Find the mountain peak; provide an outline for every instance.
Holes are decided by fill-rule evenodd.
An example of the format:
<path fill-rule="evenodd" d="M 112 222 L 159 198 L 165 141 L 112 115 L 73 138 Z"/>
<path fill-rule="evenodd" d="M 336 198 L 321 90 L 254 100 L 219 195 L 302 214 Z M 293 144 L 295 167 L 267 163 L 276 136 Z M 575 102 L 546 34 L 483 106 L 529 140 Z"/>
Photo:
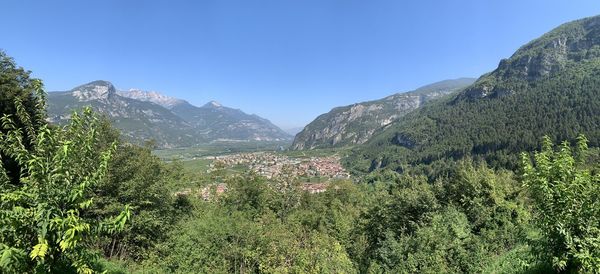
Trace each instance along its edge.
<path fill-rule="evenodd" d="M 139 89 L 117 90 L 109 81 L 95 81 L 77 87 L 69 91 L 53 92 L 48 93 L 49 103 L 48 111 L 50 120 L 55 123 L 63 123 L 70 119 L 72 109 L 77 109 L 90 104 L 95 111 L 106 115 L 122 133 L 124 138 L 134 142 L 152 139 L 156 141 L 158 146 L 162 148 L 182 147 L 193 146 L 219 140 L 240 141 L 288 141 L 291 137 L 266 119 L 253 115 L 247 114 L 240 110 L 226 107 L 215 101 L 211 101 L 202 107 L 197 107 L 181 99 L 170 97 L 154 91 L 144 91 Z"/>
<path fill-rule="evenodd" d="M 145 91 L 138 89 L 130 89 L 127 91 L 120 91 L 117 93 L 121 96 L 137 100 L 155 103 L 169 109 L 171 109 L 176 106 L 185 103 L 187 101 L 176 98 L 164 95 L 158 92 L 154 91 Z"/>
<path fill-rule="evenodd" d="M 212 100 L 214 101 L 211 101 L 205 104 L 203 107 L 210 108 L 218 108 L 223 107 L 219 102 Z"/>
<path fill-rule="evenodd" d="M 107 81 L 101 80 L 97 80 L 77 87 L 71 90 L 73 96 L 77 98 L 80 101 L 105 100 L 111 96 L 116 93 L 116 90 L 112 83 Z"/>

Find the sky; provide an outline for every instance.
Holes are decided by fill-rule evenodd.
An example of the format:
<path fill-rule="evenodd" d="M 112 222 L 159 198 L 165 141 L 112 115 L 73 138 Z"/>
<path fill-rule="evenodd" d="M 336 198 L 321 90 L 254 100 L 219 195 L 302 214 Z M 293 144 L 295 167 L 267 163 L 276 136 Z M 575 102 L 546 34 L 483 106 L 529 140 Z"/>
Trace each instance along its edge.
<path fill-rule="evenodd" d="M 250 0 L 142 1 L 110 0 L 84 1 L 4 0 L 1 7 L 2 25 L 0 48 L 44 82 L 47 91 L 63 91 L 94 80 L 107 80 L 123 91 L 132 88 L 161 92 L 166 95 L 181 98 L 200 106 L 211 100 L 267 118 L 284 129 L 303 126 L 334 107 L 380 98 L 399 92 L 408 91 L 436 81 L 461 77 L 477 77 L 496 68 L 501 58 L 507 58 L 522 45 L 565 22 L 600 14 L 600 1 L 508 0 L 497 1 L 433 0 L 406 1 L 396 0 Z"/>

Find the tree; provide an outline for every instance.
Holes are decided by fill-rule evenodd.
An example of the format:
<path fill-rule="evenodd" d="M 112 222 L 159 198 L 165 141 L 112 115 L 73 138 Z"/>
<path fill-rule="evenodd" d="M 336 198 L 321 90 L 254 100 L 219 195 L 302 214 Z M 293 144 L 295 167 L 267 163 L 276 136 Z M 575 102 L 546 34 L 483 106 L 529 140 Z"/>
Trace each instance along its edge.
<path fill-rule="evenodd" d="M 89 217 L 104 218 L 117 214 L 125 205 L 129 205 L 134 211 L 131 217 L 131 224 L 119 233 L 99 240 L 99 244 L 106 257 L 132 258 L 138 260 L 144 258 L 149 248 L 165 238 L 168 231 L 181 214 L 177 214 L 175 206 L 176 200 L 167 187 L 173 179 L 169 167 L 158 158 L 152 154 L 149 148 L 136 146 L 131 144 L 121 143 L 117 147 L 112 160 L 108 167 L 107 176 L 97 186 L 94 193 L 95 204 Z M 176 199 L 188 199 L 185 197 L 180 197 Z"/>
<path fill-rule="evenodd" d="M 37 272 L 66 273 L 71 272 L 92 273 L 95 256 L 90 250 L 89 246 L 94 238 L 104 233 L 113 233 L 122 229 L 130 215 L 128 206 L 117 217 L 97 220 L 85 218 L 85 214 L 93 203 L 90 190 L 103 179 L 113 152 L 113 147 L 100 153 L 101 157 L 92 157 L 96 154 L 94 144 L 98 139 L 96 128 L 97 122 L 90 109 L 86 109 L 82 115 L 74 114 L 71 123 L 64 127 L 52 127 L 43 123 L 38 127 L 28 123 L 21 128 L 16 121 L 32 121 L 31 116 L 26 112 L 18 111 L 15 119 L 9 115 L 5 115 L 1 118 L 0 153 L 13 159 L 20 169 L 18 174 L 8 172 L 4 165 L 0 165 L 0 272 L 9 273 Z M 17 109 L 21 108 L 17 99 Z M 29 149 L 26 142 L 31 143 Z"/>
<path fill-rule="evenodd" d="M 180 195 L 174 196 L 168 188 L 181 179 L 177 163 L 167 164 L 152 154 L 151 148 L 147 146 L 142 147 L 128 143 L 122 139 L 120 131 L 112 126 L 108 117 L 102 115 L 98 120 L 96 130 L 98 139 L 95 143 L 96 154 L 92 157 L 100 157 L 102 152 L 114 146 L 115 149 L 108 167 L 106 176 L 94 187 L 92 196 L 94 203 L 86 213 L 86 218 L 101 219 L 119 214 L 123 207 L 128 204 L 132 211 L 130 224 L 121 231 L 106 237 L 100 237 L 94 246 L 101 250 L 106 258 L 133 259 L 138 261 L 146 257 L 150 248 L 165 238 L 172 225 L 191 208 L 188 197 Z"/>
<path fill-rule="evenodd" d="M 249 173 L 242 176 L 233 176 L 225 180 L 228 189 L 226 194 L 221 201 L 225 207 L 232 211 L 240 211 L 252 218 L 258 217 L 268 209 L 269 202 L 272 197 L 272 192 L 265 181 L 265 178 L 261 177 L 254 173 Z"/>
<path fill-rule="evenodd" d="M 556 270 L 600 273 L 600 200 L 598 194 L 600 190 L 600 175 L 584 165 L 587 151 L 587 139 L 583 136 L 579 136 L 575 151 L 572 151 L 570 144 L 564 141 L 556 152 L 549 137 L 544 137 L 542 151 L 534 154 L 533 163 L 527 154 L 523 154 L 523 176 L 525 185 L 529 190 L 536 209 L 535 215 L 537 223 L 541 231 L 541 237 L 534 249 L 537 255 L 552 265 Z"/>
<path fill-rule="evenodd" d="M 45 95 L 42 89 L 43 86 L 41 81 L 30 77 L 30 72 L 18 67 L 12 58 L 8 57 L 3 51 L 0 51 L 0 117 L 7 115 L 11 118 L 12 122 L 16 128 L 22 129 L 20 135 L 21 141 L 25 149 L 30 149 L 33 145 L 33 139 L 37 134 L 36 130 L 45 122 Z M 21 168 L 13 158 L 1 152 L 0 153 L 1 164 L 5 167 L 8 176 L 16 181 L 11 181 L 12 184 L 17 184 Z M 7 129 L 0 128 L 0 133 L 4 134 L 7 133 Z"/>

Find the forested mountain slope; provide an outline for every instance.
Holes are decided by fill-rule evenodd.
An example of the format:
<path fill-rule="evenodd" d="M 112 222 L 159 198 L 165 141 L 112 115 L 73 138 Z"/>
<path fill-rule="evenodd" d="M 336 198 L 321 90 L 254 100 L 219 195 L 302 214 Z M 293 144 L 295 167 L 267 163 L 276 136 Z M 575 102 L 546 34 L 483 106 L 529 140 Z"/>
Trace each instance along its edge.
<path fill-rule="evenodd" d="M 329 112 L 319 116 L 296 135 L 292 148 L 296 150 L 344 146 L 364 143 L 378 130 L 390 124 L 400 117 L 422 106 L 429 101 L 459 90 L 473 83 L 476 79 L 468 78 L 455 79 L 442 81 L 421 87 L 413 91 L 395 94 L 378 100 L 358 103 L 352 105 L 334 108 Z"/>
<path fill-rule="evenodd" d="M 524 150 L 531 150 L 538 147 L 542 136 L 547 135 L 554 140 L 574 140 L 579 133 L 587 135 L 591 145 L 598 146 L 600 139 L 600 18 L 596 16 L 567 23 L 555 29 L 523 46 L 508 59 L 502 60 L 496 70 L 479 78 L 476 83 L 451 98 L 433 103 L 407 115 L 374 137 L 366 144 L 355 151 L 348 161 L 357 170 L 366 171 L 384 167 L 400 170 L 403 164 L 429 163 L 438 159 L 459 158 L 468 155 L 481 156 L 494 164 L 510 167 L 515 166 L 515 153 Z"/>

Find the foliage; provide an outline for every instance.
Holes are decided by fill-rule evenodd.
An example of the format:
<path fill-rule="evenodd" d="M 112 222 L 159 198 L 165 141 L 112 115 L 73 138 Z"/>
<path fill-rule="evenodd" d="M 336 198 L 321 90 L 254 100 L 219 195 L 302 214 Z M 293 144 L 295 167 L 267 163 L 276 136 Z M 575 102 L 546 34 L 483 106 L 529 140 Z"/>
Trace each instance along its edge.
<path fill-rule="evenodd" d="M 558 270 L 589 272 L 600 273 L 600 201 L 598 194 L 600 190 L 600 176 L 596 171 L 585 166 L 587 147 L 587 139 L 580 135 L 574 152 L 568 142 L 563 142 L 556 152 L 550 139 L 545 136 L 542 150 L 536 153 L 532 162 L 527 154 L 523 154 L 523 163 L 524 183 L 530 191 L 535 207 L 535 213 L 536 221 L 541 231 L 541 237 L 534 251 Z"/>
<path fill-rule="evenodd" d="M 355 273 L 353 264 L 342 243 L 334 236 L 339 235 L 312 222 L 307 222 L 307 216 L 315 217 L 309 208 L 322 208 L 312 196 L 303 195 L 296 187 L 294 183 L 268 182 L 252 173 L 241 176 L 227 178 L 228 190 L 225 196 L 211 202 L 199 203 L 193 216 L 183 222 L 170 235 L 169 239 L 159 246 L 153 258 L 145 262 L 147 268 L 159 272 L 248 273 Z M 349 231 L 351 221 L 333 222 L 335 224 L 324 225 L 334 230 L 338 224 L 345 227 L 336 231 Z M 330 193 L 341 199 L 349 194 L 340 185 L 338 193 Z M 328 219 L 335 216 L 343 219 L 343 213 L 332 216 L 316 214 Z"/>
<path fill-rule="evenodd" d="M 402 175 L 395 178 L 394 183 L 388 184 L 383 194 L 376 195 L 378 200 L 362 217 L 357 233 L 367 239 L 364 252 L 356 257 L 362 272 L 373 272 L 412 273 L 416 272 L 441 273 L 482 272 L 495 259 L 520 246 L 523 241 L 529 218 L 528 212 L 516 180 L 510 172 L 493 170 L 481 163 L 473 163 L 470 159 L 459 162 L 451 177 L 440 179 L 434 184 L 429 183 L 425 177 Z"/>
<path fill-rule="evenodd" d="M 32 121 L 25 112 L 18 112 L 15 116 L 5 115 L 2 119 L 2 132 L 0 136 L 0 152 L 15 160 L 20 169 L 19 177 L 14 178 L 15 174 L 9 174 L 4 166 L 0 166 L 0 269 L 4 272 L 70 272 L 91 273 L 95 256 L 88 247 L 94 238 L 103 233 L 115 233 L 123 228 L 130 215 L 128 206 L 115 218 L 93 219 L 83 217 L 92 204 L 91 189 L 105 177 L 109 161 L 113 153 L 112 147 L 102 152 L 99 158 L 95 157 L 94 145 L 98 138 L 96 129 L 97 121 L 88 108 L 82 115 L 74 113 L 72 122 L 64 128 L 53 127 L 43 124 L 33 130 L 34 125 L 30 123 L 21 128 L 12 119 L 16 116 L 21 121 Z M 30 148 L 25 145 L 23 135 L 32 143 Z M 19 100 L 14 100 L 19 110 Z"/>
<path fill-rule="evenodd" d="M 114 258 L 139 260 L 147 256 L 147 251 L 160 241 L 164 240 L 172 226 L 180 217 L 188 212 L 190 208 L 186 197 L 172 195 L 169 186 L 179 180 L 181 175 L 177 166 L 164 163 L 157 157 L 153 156 L 149 147 L 142 147 L 126 143 L 121 140 L 119 131 L 113 128 L 107 119 L 102 119 L 98 130 L 101 140 L 97 144 L 97 151 L 105 149 L 114 143 L 116 144 L 113 157 L 108 166 L 107 174 L 94 188 L 93 197 L 95 202 L 86 215 L 91 218 L 104 218 L 117 214 L 123 206 L 129 205 L 133 211 L 130 224 L 121 231 L 110 236 L 100 237 L 95 245 L 102 250 L 105 256 L 110 259 Z"/>
<path fill-rule="evenodd" d="M 0 50 L 0 118 L 9 114 L 15 127 L 21 129 L 21 133 L 20 137 L 23 145 L 26 149 L 31 149 L 33 145 L 33 138 L 37 135 L 37 131 L 45 122 L 45 95 L 42 89 L 42 82 L 38 79 L 30 78 L 30 72 L 16 65 L 13 59 L 7 56 L 4 52 Z M 0 152 L 0 160 L 8 175 L 13 179 L 12 183 L 17 185 L 21 168 L 18 164 L 16 160 L 3 152 Z M 7 129 L 0 128 L 0 133 L 7 134 Z"/>

